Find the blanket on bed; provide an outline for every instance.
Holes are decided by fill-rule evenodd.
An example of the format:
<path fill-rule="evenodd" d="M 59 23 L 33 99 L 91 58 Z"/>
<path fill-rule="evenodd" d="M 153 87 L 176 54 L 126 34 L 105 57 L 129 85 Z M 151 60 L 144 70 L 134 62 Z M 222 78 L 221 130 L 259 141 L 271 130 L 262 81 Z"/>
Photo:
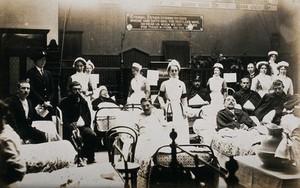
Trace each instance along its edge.
<path fill-rule="evenodd" d="M 38 144 L 28 144 L 20 146 L 20 152 L 21 158 L 26 164 L 27 169 L 26 173 L 49 172 L 66 167 L 73 166 L 74 162 L 75 155 L 77 154 L 73 146 L 70 142 L 65 140 L 49 142 Z"/>
<path fill-rule="evenodd" d="M 254 128 L 248 131 L 244 130 L 242 130 L 222 129 L 214 135 L 212 139 L 211 144 L 212 149 L 216 150 L 224 155 L 229 156 L 254 155 L 256 151 L 256 146 L 260 144 L 260 143 L 264 138 L 266 131 L 259 130 L 258 128 Z"/>

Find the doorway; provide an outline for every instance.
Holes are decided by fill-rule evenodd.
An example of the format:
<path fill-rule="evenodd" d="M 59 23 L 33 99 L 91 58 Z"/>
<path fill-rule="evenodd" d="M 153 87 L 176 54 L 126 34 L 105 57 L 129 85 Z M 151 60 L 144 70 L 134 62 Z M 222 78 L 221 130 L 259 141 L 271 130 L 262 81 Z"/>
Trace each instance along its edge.
<path fill-rule="evenodd" d="M 17 82 L 21 79 L 25 79 L 27 70 L 33 66 L 33 62 L 29 57 L 32 52 L 36 50 L 41 50 L 46 48 L 47 42 L 47 34 L 50 30 L 30 29 L 0 29 L 0 38 L 1 36 L 0 45 L 0 98 L 5 98 L 10 95 L 15 94 Z"/>

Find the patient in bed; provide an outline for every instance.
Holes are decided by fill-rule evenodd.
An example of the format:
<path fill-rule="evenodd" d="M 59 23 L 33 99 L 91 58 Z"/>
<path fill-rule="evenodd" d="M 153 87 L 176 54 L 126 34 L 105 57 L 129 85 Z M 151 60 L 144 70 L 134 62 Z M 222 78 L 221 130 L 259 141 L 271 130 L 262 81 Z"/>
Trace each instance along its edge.
<path fill-rule="evenodd" d="M 252 127 L 253 127 L 257 126 L 255 122 L 251 119 L 247 113 L 240 109 L 235 109 L 236 101 L 231 95 L 228 95 L 224 100 L 224 106 L 225 108 L 221 110 L 217 113 L 217 126 L 216 130 L 218 131 L 224 128 L 237 129 L 244 129 L 246 130 Z"/>
<path fill-rule="evenodd" d="M 261 126 L 256 126 L 260 124 L 256 117 L 248 116 L 248 114 L 240 109 L 236 109 L 235 99 L 230 95 L 225 98 L 224 103 L 224 108 L 220 110 L 209 105 L 202 107 L 200 115 L 201 119 L 198 119 L 194 122 L 193 127 L 194 132 L 201 138 L 201 143 L 210 145 L 212 140 L 216 134 L 230 136 L 238 134 L 241 134 L 241 132 L 245 132 L 245 134 L 249 134 L 247 130 L 255 129 L 256 134 L 258 131 L 264 134 L 268 131 Z M 249 128 L 254 127 L 256 128 Z"/>
<path fill-rule="evenodd" d="M 154 109 L 152 104 L 151 99 L 141 98 L 141 105 L 143 112 L 139 116 L 136 121 L 134 127 L 138 134 L 139 135 L 137 144 L 136 153 L 136 158 L 139 160 L 149 160 L 151 157 L 159 147 L 165 144 L 169 144 L 171 141 L 168 136 L 169 132 L 167 129 L 166 124 L 162 111 Z"/>
<path fill-rule="evenodd" d="M 99 97 L 93 100 L 92 103 L 92 109 L 95 111 L 99 110 L 101 106 L 101 103 L 105 103 L 105 105 L 106 107 L 111 106 L 117 106 L 116 101 L 112 98 L 109 96 L 108 89 L 107 90 L 106 86 L 100 86 L 98 90 L 99 90 Z"/>

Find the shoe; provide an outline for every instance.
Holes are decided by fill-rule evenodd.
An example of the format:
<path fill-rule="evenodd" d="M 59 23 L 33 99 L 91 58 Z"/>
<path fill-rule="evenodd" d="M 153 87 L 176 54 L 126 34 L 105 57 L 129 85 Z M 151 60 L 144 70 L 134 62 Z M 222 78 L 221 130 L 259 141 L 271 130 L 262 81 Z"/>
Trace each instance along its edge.
<path fill-rule="evenodd" d="M 80 157 L 78 159 L 78 155 L 76 155 L 74 160 L 74 164 L 77 164 L 78 167 L 82 167 L 86 166 L 86 164 L 85 159 Z"/>
<path fill-rule="evenodd" d="M 91 164 L 96 163 L 98 162 L 95 160 L 87 160 L 87 164 Z"/>

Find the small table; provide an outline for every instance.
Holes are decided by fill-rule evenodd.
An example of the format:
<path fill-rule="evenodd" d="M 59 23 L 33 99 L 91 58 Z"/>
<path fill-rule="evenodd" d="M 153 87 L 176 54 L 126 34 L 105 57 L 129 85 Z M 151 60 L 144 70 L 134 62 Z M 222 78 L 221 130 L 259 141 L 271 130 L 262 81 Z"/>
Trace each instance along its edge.
<path fill-rule="evenodd" d="M 104 163 L 100 164 L 96 163 L 94 164 L 88 165 L 84 167 L 75 167 L 65 168 L 51 172 L 52 173 L 45 172 L 29 174 L 26 174 L 21 182 L 17 182 L 17 187 L 33 187 L 37 186 L 44 187 L 75 187 L 79 188 L 94 187 L 118 188 L 116 187 L 123 188 L 124 186 L 124 182 L 123 180 L 112 166 L 110 163 Z"/>
<path fill-rule="evenodd" d="M 275 170 L 264 166 L 257 155 L 250 156 L 238 156 L 234 157 L 237 161 L 239 165 L 239 168 L 235 175 L 239 178 L 239 183 L 244 186 L 248 188 L 268 187 L 277 188 L 281 188 L 286 187 L 284 188 L 300 187 L 300 169 L 291 167 L 290 169 L 279 169 Z"/>

